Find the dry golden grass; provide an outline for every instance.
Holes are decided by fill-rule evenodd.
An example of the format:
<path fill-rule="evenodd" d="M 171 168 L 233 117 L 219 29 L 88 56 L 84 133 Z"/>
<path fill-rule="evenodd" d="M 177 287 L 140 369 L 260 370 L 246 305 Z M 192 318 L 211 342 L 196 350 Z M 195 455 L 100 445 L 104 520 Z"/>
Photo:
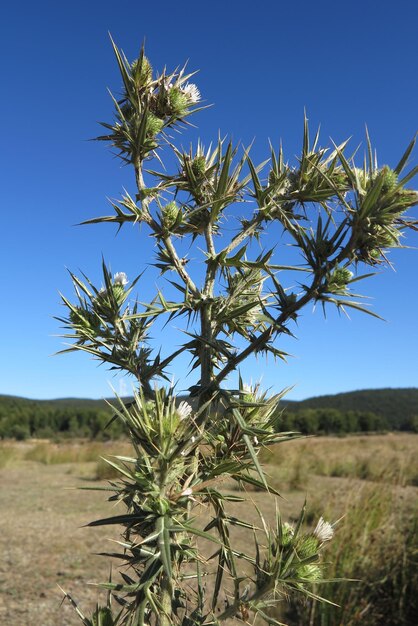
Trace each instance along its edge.
<path fill-rule="evenodd" d="M 263 458 L 266 463 L 274 465 L 275 469 L 273 473 L 274 479 L 281 483 L 285 482 L 295 487 L 305 485 L 309 476 L 314 475 L 351 478 L 374 481 L 403 486 L 418 485 L 418 435 L 401 433 L 395 434 L 390 434 L 338 437 L 314 437 L 304 438 L 278 446 L 274 450 L 264 453 Z"/>
<path fill-rule="evenodd" d="M 62 443 L 52 443 L 48 441 L 41 441 L 30 447 L 24 455 L 24 460 L 29 461 L 33 461 L 49 465 L 72 463 L 80 463 L 97 462 L 102 455 L 111 456 L 115 454 L 126 454 L 131 451 L 131 446 L 126 442 L 92 442 L 85 440 Z"/>

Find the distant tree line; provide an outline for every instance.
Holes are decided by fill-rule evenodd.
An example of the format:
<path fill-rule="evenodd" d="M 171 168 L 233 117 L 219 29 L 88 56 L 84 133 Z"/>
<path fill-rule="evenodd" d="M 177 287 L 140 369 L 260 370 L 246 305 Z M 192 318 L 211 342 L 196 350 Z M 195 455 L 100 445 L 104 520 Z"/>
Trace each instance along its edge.
<path fill-rule="evenodd" d="M 343 434 L 369 432 L 382 432 L 390 430 L 396 430 L 418 432 L 418 415 L 407 417 L 396 424 L 391 424 L 387 418 L 383 415 L 368 411 L 364 411 L 350 410 L 346 411 L 330 408 L 306 408 L 294 412 L 288 408 L 283 413 L 282 429 L 288 431 L 296 431 L 306 434 L 324 435 L 335 434 Z"/>
<path fill-rule="evenodd" d="M 371 390 L 310 399 L 305 401 L 284 403 L 285 407 L 282 412 L 280 429 L 284 431 L 297 431 L 304 434 L 315 435 L 343 434 L 367 432 L 382 432 L 390 430 L 406 431 L 418 433 L 418 390 Z M 112 409 L 105 401 L 97 400 L 67 399 L 38 401 L 9 396 L 0 396 L 0 439 L 13 438 L 22 440 L 33 437 L 39 438 L 68 437 L 86 437 L 96 439 L 114 439 L 122 436 L 122 427 L 119 420 L 112 421 Z M 369 405 L 376 410 L 368 410 Z"/>
<path fill-rule="evenodd" d="M 116 419 L 109 425 L 113 412 L 105 404 L 97 406 L 85 406 L 70 402 L 67 406 L 61 402 L 38 402 L 21 399 L 12 399 L 5 401 L 3 397 L 0 401 L 0 438 L 12 438 L 23 440 L 31 437 L 42 438 L 51 438 L 57 436 L 86 437 L 104 439 L 112 439 L 120 437 L 122 428 Z"/>
<path fill-rule="evenodd" d="M 368 389 L 314 397 L 297 402 L 287 402 L 289 411 L 296 412 L 307 409 L 334 409 L 348 416 L 349 412 L 373 413 L 384 418 L 386 423 L 386 428 L 393 430 L 411 430 L 414 422 L 414 416 L 418 416 L 418 388 L 383 388 L 381 389 Z"/>

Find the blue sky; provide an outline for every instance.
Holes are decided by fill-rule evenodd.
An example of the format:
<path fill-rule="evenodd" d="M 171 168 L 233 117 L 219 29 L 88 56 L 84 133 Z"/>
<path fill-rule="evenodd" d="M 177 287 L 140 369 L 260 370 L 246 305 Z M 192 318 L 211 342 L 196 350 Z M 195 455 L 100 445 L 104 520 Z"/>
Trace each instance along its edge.
<path fill-rule="evenodd" d="M 189 69 L 201 69 L 195 80 L 206 101 L 215 105 L 194 118 L 199 129 L 181 139 L 185 146 L 199 134 L 207 145 L 220 131 L 247 145 L 255 138 L 252 159 L 262 161 L 267 155 L 269 138 L 277 146 L 281 137 L 289 160 L 300 150 L 304 106 L 313 129 L 321 122 L 323 146 L 331 136 L 337 142 L 352 136 L 353 147 L 363 141 L 366 122 L 381 163 L 395 165 L 417 129 L 418 68 L 417 3 L 413 0 L 396 2 L 288 2 L 260 0 L 246 8 L 242 2 L 123 2 L 24 2 L 3 6 L 0 33 L 2 92 L 1 104 L 2 242 L 0 249 L 2 293 L 0 315 L 2 332 L 0 393 L 39 398 L 71 396 L 98 397 L 110 395 L 109 382 L 122 392 L 130 386 L 127 379 L 121 382 L 84 355 L 51 356 L 62 347 L 59 325 L 52 317 L 63 314 L 58 292 L 72 294 L 66 268 L 83 271 L 99 282 L 102 253 L 114 271 L 125 271 L 132 277 L 149 261 L 150 245 L 128 230 L 115 238 L 115 229 L 104 226 L 76 227 L 78 222 L 107 212 L 106 197 L 118 197 L 124 187 L 133 192 L 132 174 L 115 160 L 103 144 L 86 141 L 100 132 L 97 121 L 111 121 L 112 107 L 106 88 L 117 91 L 120 84 L 107 31 L 133 60 L 145 37 L 148 55 L 156 69 L 175 67 L 189 59 Z M 278 390 L 295 384 L 289 397 L 298 398 L 362 388 L 417 386 L 418 249 L 392 251 L 391 256 L 397 271 L 386 270 L 361 286 L 386 323 L 354 313 L 349 320 L 332 313 L 324 320 L 320 311 L 305 310 L 299 321 L 296 340 L 283 345 L 293 356 L 287 365 L 261 361 L 243 368 L 244 376 L 257 381 L 263 372 L 262 385 Z M 418 247 L 418 235 L 411 235 L 406 243 Z M 184 373 L 185 361 L 178 368 L 179 377 Z M 189 383 L 183 380 L 178 388 L 186 388 Z"/>

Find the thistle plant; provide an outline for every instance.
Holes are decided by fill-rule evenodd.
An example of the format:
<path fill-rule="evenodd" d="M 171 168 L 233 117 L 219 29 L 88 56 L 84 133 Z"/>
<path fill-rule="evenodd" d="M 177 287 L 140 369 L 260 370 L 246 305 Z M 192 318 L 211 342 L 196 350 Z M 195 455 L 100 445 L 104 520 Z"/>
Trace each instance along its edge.
<path fill-rule="evenodd" d="M 113 202 L 111 214 L 84 222 L 139 226 L 141 238 L 148 232 L 155 244 L 155 265 L 173 296 L 167 297 L 159 287 L 151 302 L 136 301 L 133 293 L 143 274 L 130 281 L 124 272 L 113 273 L 103 261 L 103 283 L 96 287 L 88 277 L 71 274 L 77 300 L 62 299 L 69 315 L 61 319 L 71 342 L 67 350 L 80 350 L 133 379 L 133 398 L 128 402 L 116 396 L 113 419 L 121 420 L 132 443 L 133 456 L 108 459 L 120 476 L 110 484 L 110 501 L 117 503 L 116 514 L 89 524 L 119 527 L 118 550 L 108 555 L 120 562 L 121 581 L 102 583 L 109 591 L 108 605 L 97 608 L 91 619 L 78 612 L 85 625 L 217 625 L 230 618 L 279 624 L 269 613 L 290 593 L 316 597 L 313 590 L 326 576 L 321 550 L 333 535 L 333 526 L 321 519 L 313 532 L 303 527 L 303 512 L 294 527 L 282 521 L 278 510 L 271 526 L 258 511 L 259 523 L 248 522 L 245 486 L 264 491 L 267 497 L 277 497 L 259 462 L 260 449 L 295 438 L 298 433 L 280 432 L 279 394 L 272 397 L 242 382 L 238 369 L 247 357 L 263 354 L 286 360 L 279 339 L 292 334 L 302 308 L 314 302 L 344 310 L 355 309 L 375 316 L 352 291 L 354 284 L 372 275 L 366 268 L 389 265 L 388 248 L 399 247 L 404 230 L 417 224 L 404 213 L 418 202 L 418 193 L 405 187 L 418 170 L 404 171 L 416 140 L 412 141 L 396 167 L 379 167 L 368 136 L 364 164 L 357 168 L 346 143 L 320 148 L 318 132 L 312 142 L 305 116 L 302 149 L 296 165 L 288 165 L 281 150 L 270 149 L 266 162 L 254 165 L 249 150 L 220 139 L 206 149 L 201 141 L 186 151 L 173 144 L 173 130 L 182 130 L 202 107 L 200 91 L 184 68 L 156 74 L 143 50 L 132 64 L 112 42 L 123 85 L 121 97 L 113 97 L 115 118 L 97 139 L 109 143 L 122 161 L 134 169 L 136 189 Z M 184 320 L 182 345 L 171 353 L 149 339 L 150 328 L 162 319 L 168 325 Z M 188 398 L 177 398 L 171 381 L 177 357 L 185 352 L 190 354 L 191 371 L 197 374 Z M 234 548 L 234 526 L 246 529 L 252 538 L 245 553 Z M 291 266 L 283 263 L 289 242 L 300 254 L 299 262 Z M 271 248 L 262 248 L 262 234 L 278 233 Z M 231 503 L 243 503 L 242 518 L 230 514 Z M 176 164 L 170 174 L 162 164 L 166 153 Z M 198 261 L 195 267 L 184 254 L 185 243 Z M 231 237 L 230 224 L 235 223 L 236 229 Z"/>

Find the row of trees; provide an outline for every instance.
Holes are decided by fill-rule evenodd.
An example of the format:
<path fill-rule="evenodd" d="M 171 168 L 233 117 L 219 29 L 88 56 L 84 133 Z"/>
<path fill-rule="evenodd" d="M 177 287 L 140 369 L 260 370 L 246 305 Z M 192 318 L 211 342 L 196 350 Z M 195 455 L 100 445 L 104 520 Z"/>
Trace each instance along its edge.
<path fill-rule="evenodd" d="M 26 439 L 31 437 L 50 438 L 58 435 L 67 436 L 112 439 L 120 437 L 122 433 L 122 427 L 119 421 L 114 420 L 109 424 L 112 413 L 110 408 L 74 406 L 63 407 L 52 403 L 31 403 L 21 401 L 7 407 L 0 406 L 0 438 Z M 390 430 L 396 430 L 418 432 L 418 416 L 407 416 L 394 427 L 385 416 L 374 412 L 350 410 L 344 411 L 332 408 L 308 408 L 295 411 L 288 407 L 280 415 L 280 429 L 284 431 L 295 431 L 310 435 L 345 434 L 363 432 L 380 432 Z"/>
<path fill-rule="evenodd" d="M 363 432 L 368 432 L 385 431 L 390 428 L 387 420 L 381 415 L 371 412 L 356 411 L 352 410 L 345 412 L 336 409 L 324 408 L 317 409 L 306 409 L 296 412 L 285 411 L 283 414 L 283 428 L 287 430 L 296 431 L 306 434 L 343 434 Z"/>
<path fill-rule="evenodd" d="M 120 437 L 121 431 L 121 425 L 114 421 L 106 428 L 111 417 L 111 411 L 97 408 L 56 407 L 41 403 L 25 404 L 25 403 L 15 405 L 6 411 L 0 406 L 0 438 L 12 438 L 23 440 L 31 437 L 44 438 L 50 438 L 58 435 L 107 439 Z"/>

